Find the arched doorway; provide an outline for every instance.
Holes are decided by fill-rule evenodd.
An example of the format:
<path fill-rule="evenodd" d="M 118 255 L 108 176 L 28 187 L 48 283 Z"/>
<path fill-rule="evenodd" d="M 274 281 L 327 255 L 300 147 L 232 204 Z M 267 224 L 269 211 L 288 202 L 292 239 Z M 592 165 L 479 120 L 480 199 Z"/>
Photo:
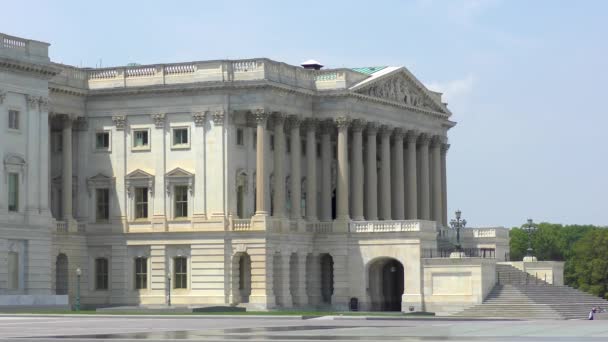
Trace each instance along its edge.
<path fill-rule="evenodd" d="M 68 295 L 68 283 L 69 285 L 68 279 L 69 275 L 68 270 L 68 257 L 62 253 L 57 256 L 56 261 L 56 295 Z"/>
<path fill-rule="evenodd" d="M 369 288 L 371 300 L 371 311 L 401 311 L 402 296 L 404 292 L 404 269 L 402 264 L 398 260 L 391 258 L 381 258 L 371 263 L 369 267 Z"/>
<path fill-rule="evenodd" d="M 321 274 L 321 299 L 323 304 L 331 304 L 331 298 L 333 294 L 334 290 L 334 282 L 333 267 L 334 265 L 332 256 L 329 254 L 322 254 L 320 258 Z"/>

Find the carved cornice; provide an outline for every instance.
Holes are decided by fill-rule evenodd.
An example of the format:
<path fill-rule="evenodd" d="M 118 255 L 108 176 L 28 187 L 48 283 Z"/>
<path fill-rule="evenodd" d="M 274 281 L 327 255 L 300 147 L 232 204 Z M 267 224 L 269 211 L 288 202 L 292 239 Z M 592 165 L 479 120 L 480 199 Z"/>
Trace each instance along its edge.
<path fill-rule="evenodd" d="M 163 113 L 159 113 L 155 114 L 151 114 L 151 117 L 153 121 L 156 128 L 159 129 L 164 128 L 165 122 L 165 114 Z"/>
<path fill-rule="evenodd" d="M 212 119 L 214 123 L 214 125 L 219 126 L 223 125 L 224 124 L 225 112 L 222 110 L 217 110 L 212 113 Z"/>
<path fill-rule="evenodd" d="M 350 125 L 352 120 L 349 118 L 344 116 L 340 116 L 335 119 L 336 125 L 339 131 L 340 130 L 344 130 L 348 129 Z"/>
<path fill-rule="evenodd" d="M 195 112 L 197 113 L 192 113 L 193 120 L 195 124 L 196 127 L 199 127 L 204 126 L 206 119 L 207 115 L 207 112 Z"/>
<path fill-rule="evenodd" d="M 125 129 L 126 123 L 126 116 L 124 115 L 113 115 L 112 118 L 113 123 L 115 126 L 117 131 L 121 131 Z"/>

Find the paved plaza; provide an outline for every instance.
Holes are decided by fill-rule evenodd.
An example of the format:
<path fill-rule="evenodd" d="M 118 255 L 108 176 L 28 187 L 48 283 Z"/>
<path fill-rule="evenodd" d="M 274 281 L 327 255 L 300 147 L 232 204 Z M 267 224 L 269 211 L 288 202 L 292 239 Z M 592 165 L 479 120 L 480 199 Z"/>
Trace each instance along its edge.
<path fill-rule="evenodd" d="M 228 317 L 212 318 L 203 316 L 159 317 L 125 316 L 118 317 L 84 316 L 47 317 L 41 316 L 21 317 L 0 317 L 0 341 L 142 341 L 192 340 L 209 341 L 399 341 L 421 340 L 426 341 L 442 340 L 469 341 L 605 341 L 608 337 L 608 321 L 554 321 L 550 320 L 528 321 L 457 320 L 415 319 L 379 319 L 369 320 L 353 317 L 319 318 L 305 319 L 286 317 Z"/>

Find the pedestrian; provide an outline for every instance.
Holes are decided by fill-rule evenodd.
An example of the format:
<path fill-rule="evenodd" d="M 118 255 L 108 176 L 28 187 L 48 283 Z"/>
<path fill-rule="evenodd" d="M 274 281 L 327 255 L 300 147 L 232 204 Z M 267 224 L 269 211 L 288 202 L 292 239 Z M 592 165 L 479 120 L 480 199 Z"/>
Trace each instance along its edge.
<path fill-rule="evenodd" d="M 596 307 L 593 307 L 589 313 L 588 318 L 588 320 L 594 320 L 594 317 L 597 310 L 596 311 Z"/>

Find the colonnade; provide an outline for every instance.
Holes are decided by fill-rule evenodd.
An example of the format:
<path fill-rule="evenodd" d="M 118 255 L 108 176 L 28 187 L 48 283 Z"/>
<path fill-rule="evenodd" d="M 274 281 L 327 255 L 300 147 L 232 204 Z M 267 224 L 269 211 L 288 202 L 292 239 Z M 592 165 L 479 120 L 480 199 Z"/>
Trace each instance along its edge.
<path fill-rule="evenodd" d="M 449 146 L 445 137 L 403 127 L 396 127 L 344 117 L 322 120 L 307 119 L 303 120 L 295 115 L 287 116 L 259 111 L 255 114 L 257 135 L 257 146 L 265 146 L 268 138 L 268 119 L 272 118 L 274 133 L 274 217 L 300 219 L 300 168 L 301 154 L 300 137 L 303 128 L 306 147 L 307 207 L 305 218 L 309 221 L 330 221 L 332 217 L 332 164 L 336 162 L 335 215 L 336 220 L 397 220 L 416 219 L 437 221 L 447 226 L 446 199 L 446 153 Z M 265 187 L 266 149 L 258 147 L 256 157 L 256 215 L 268 215 Z M 291 135 L 291 212 L 285 213 L 286 194 L 285 187 L 285 126 Z M 321 165 L 320 198 L 321 205 L 317 214 L 317 164 L 320 160 Z M 321 154 L 318 161 L 316 154 L 317 134 L 320 142 Z M 335 162 L 332 150 L 332 135 L 335 135 L 336 147 Z"/>

